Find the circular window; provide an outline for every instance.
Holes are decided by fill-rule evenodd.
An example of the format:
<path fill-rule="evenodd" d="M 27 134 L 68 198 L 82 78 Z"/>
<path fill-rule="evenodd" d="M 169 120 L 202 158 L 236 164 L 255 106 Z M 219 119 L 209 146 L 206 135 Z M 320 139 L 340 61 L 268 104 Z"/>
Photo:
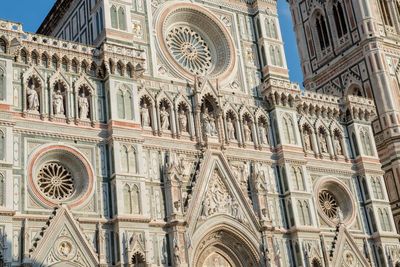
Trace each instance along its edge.
<path fill-rule="evenodd" d="M 319 193 L 319 203 L 323 212 L 331 219 L 335 219 L 338 218 L 338 205 L 336 200 L 333 194 L 332 194 L 328 191 L 324 190 Z"/>
<path fill-rule="evenodd" d="M 93 181 L 93 172 L 88 161 L 76 150 L 70 147 L 57 145 L 50 145 L 42 148 L 33 155 L 28 167 L 30 190 L 39 202 L 45 205 L 53 207 L 59 204 L 64 203 L 72 207 L 85 203 L 94 190 Z"/>
<path fill-rule="evenodd" d="M 185 3 L 166 3 L 157 16 L 156 36 L 158 36 L 159 46 L 167 64 L 174 70 L 188 79 L 194 79 L 194 75 L 223 79 L 232 73 L 235 66 L 235 50 L 231 36 L 224 26 L 217 17 L 206 9 L 195 4 Z"/>
<path fill-rule="evenodd" d="M 74 180 L 70 171 L 66 167 L 61 164 L 57 162 L 51 162 L 45 164 L 40 170 L 38 175 L 37 182 L 40 189 L 43 194 L 52 199 L 59 200 L 64 200 L 69 198 L 73 193 L 75 188 L 74 184 Z"/>
<path fill-rule="evenodd" d="M 350 224 L 354 221 L 355 217 L 355 209 L 354 205 L 355 201 L 352 194 L 344 183 L 337 179 L 331 178 L 325 178 L 319 180 L 315 186 L 315 193 L 318 200 L 318 210 L 321 217 L 327 224 L 333 226 L 341 222 L 346 224 Z"/>

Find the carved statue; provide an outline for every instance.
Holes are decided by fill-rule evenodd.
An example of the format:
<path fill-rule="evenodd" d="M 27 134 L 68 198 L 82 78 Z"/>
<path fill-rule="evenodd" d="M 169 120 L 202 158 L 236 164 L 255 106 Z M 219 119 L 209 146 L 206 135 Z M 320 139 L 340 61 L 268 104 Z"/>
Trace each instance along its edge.
<path fill-rule="evenodd" d="M 210 117 L 210 124 L 211 136 L 217 136 L 217 132 L 216 125 L 215 121 L 214 114 L 211 114 Z"/>
<path fill-rule="evenodd" d="M 187 132 L 187 117 L 185 112 L 182 108 L 179 113 L 178 120 L 179 124 L 179 128 L 181 132 Z"/>
<path fill-rule="evenodd" d="M 58 89 L 53 95 L 53 106 L 54 114 L 57 115 L 63 115 L 64 113 L 64 98 L 61 92 L 62 91 Z"/>
<path fill-rule="evenodd" d="M 162 106 L 160 112 L 160 117 L 161 129 L 164 130 L 168 130 L 170 125 L 169 118 L 169 113 L 166 109 L 165 106 Z"/>
<path fill-rule="evenodd" d="M 34 83 L 32 83 L 32 86 L 27 88 L 27 93 L 26 91 L 27 96 L 28 108 L 29 111 L 38 111 L 39 109 L 39 99 L 38 94 L 35 87 Z"/>
<path fill-rule="evenodd" d="M 252 140 L 251 130 L 249 126 L 250 123 L 248 122 L 244 122 L 243 129 L 244 127 L 244 132 L 245 142 L 251 142 Z"/>
<path fill-rule="evenodd" d="M 231 118 L 228 117 L 227 120 L 227 124 L 228 140 L 234 140 L 236 139 L 235 134 L 235 130 L 234 125 L 231 119 Z"/>
<path fill-rule="evenodd" d="M 150 121 L 149 108 L 148 108 L 146 103 L 143 103 L 143 105 L 141 109 L 141 116 L 142 122 L 141 120 L 142 126 L 143 127 L 149 127 L 150 125 Z"/>
<path fill-rule="evenodd" d="M 89 114 L 89 103 L 87 97 L 86 97 L 84 92 L 82 92 L 78 99 L 79 113 L 79 118 L 83 120 L 87 119 Z"/>
<path fill-rule="evenodd" d="M 335 135 L 334 140 L 334 150 L 335 148 L 336 155 L 343 155 L 342 147 L 341 144 L 339 136 Z"/>
<path fill-rule="evenodd" d="M 259 125 L 259 131 L 260 143 L 263 144 L 269 144 L 268 131 L 266 127 L 266 125 L 263 125 L 265 124 L 261 122 Z"/>
<path fill-rule="evenodd" d="M 210 119 L 210 115 L 208 109 L 209 108 L 205 108 L 203 113 L 202 118 L 203 129 L 206 135 L 207 136 L 211 136 L 211 130 Z"/>
<path fill-rule="evenodd" d="M 308 130 L 305 130 L 303 134 L 304 142 L 304 148 L 306 151 L 310 151 L 311 149 L 310 134 Z"/>
<path fill-rule="evenodd" d="M 327 149 L 327 145 L 326 138 L 325 134 L 321 133 L 319 135 L 320 145 L 321 151 L 322 153 L 326 153 L 328 152 Z"/>
<path fill-rule="evenodd" d="M 177 265 L 181 264 L 180 251 L 179 247 L 176 243 L 174 246 L 174 249 L 173 253 L 174 261 L 175 265 Z"/>

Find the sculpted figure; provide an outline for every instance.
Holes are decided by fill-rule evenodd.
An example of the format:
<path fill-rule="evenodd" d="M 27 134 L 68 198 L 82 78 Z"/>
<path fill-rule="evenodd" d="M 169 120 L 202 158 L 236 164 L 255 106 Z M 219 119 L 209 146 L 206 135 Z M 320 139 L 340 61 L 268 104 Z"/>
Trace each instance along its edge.
<path fill-rule="evenodd" d="M 334 146 L 336 154 L 337 155 L 343 155 L 342 147 L 341 145 L 340 138 L 336 135 L 335 134 L 334 141 Z"/>
<path fill-rule="evenodd" d="M 211 113 L 210 118 L 210 126 L 211 136 L 217 136 L 217 132 L 215 120 L 213 113 L 212 115 Z"/>
<path fill-rule="evenodd" d="M 306 151 L 307 151 L 311 150 L 310 135 L 308 130 L 305 130 L 303 134 L 304 140 L 304 147 Z"/>
<path fill-rule="evenodd" d="M 268 132 L 266 128 L 266 125 L 263 125 L 265 124 L 261 122 L 259 125 L 259 132 L 260 140 L 261 144 L 269 144 L 268 136 Z"/>
<path fill-rule="evenodd" d="M 251 130 L 249 126 L 249 122 L 245 122 L 243 126 L 244 128 L 244 132 L 245 142 L 250 142 L 252 141 Z"/>
<path fill-rule="evenodd" d="M 87 97 L 86 97 L 84 92 L 82 92 L 81 95 L 78 100 L 79 112 L 79 118 L 83 120 L 87 119 L 89 114 L 89 103 Z"/>
<path fill-rule="evenodd" d="M 182 108 L 179 113 L 178 119 L 179 123 L 179 128 L 181 132 L 187 132 L 187 117 L 185 112 Z"/>
<path fill-rule="evenodd" d="M 208 111 L 208 108 L 205 108 L 204 111 L 202 118 L 202 122 L 204 131 L 207 136 L 210 136 L 211 134 L 211 128 L 210 119 L 210 115 Z"/>
<path fill-rule="evenodd" d="M 322 133 L 319 134 L 320 144 L 321 151 L 322 153 L 326 153 L 328 152 L 327 149 L 326 136 Z"/>
<path fill-rule="evenodd" d="M 235 134 L 235 130 L 234 125 L 230 117 L 229 119 L 228 117 L 227 122 L 227 126 L 228 136 L 228 140 L 234 140 L 236 139 Z"/>
<path fill-rule="evenodd" d="M 54 93 L 53 98 L 53 107 L 54 113 L 55 115 L 59 115 L 64 114 L 64 98 L 60 90 L 59 89 Z"/>
<path fill-rule="evenodd" d="M 32 83 L 32 86 L 27 88 L 27 90 L 26 95 L 27 93 L 28 109 L 30 111 L 38 111 L 39 109 L 39 99 L 37 91 L 36 91 L 34 83 Z"/>
<path fill-rule="evenodd" d="M 146 103 L 143 103 L 143 105 L 141 109 L 142 126 L 143 127 L 149 127 L 150 125 L 150 121 L 149 110 Z"/>
<path fill-rule="evenodd" d="M 160 111 L 160 115 L 161 129 L 164 130 L 168 130 L 169 128 L 170 123 L 169 122 L 169 113 L 163 105 Z"/>

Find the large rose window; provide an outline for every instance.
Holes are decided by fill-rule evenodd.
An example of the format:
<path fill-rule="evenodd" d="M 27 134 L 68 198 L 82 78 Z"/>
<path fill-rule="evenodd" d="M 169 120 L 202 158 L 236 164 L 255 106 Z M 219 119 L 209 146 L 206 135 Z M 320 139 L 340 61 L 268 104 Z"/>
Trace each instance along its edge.
<path fill-rule="evenodd" d="M 353 223 L 356 215 L 354 205 L 355 201 L 353 195 L 346 184 L 339 179 L 331 178 L 322 178 L 316 183 L 315 188 L 315 196 L 317 200 L 317 205 L 319 214 L 323 221 L 329 225 L 334 226 L 341 222 L 347 224 Z"/>
<path fill-rule="evenodd" d="M 167 37 L 167 44 L 174 59 L 180 64 L 187 70 L 194 74 L 199 75 L 205 75 L 211 66 L 211 54 L 209 49 L 206 43 L 200 35 L 196 32 L 188 27 L 177 27 L 172 29 L 169 33 Z"/>
<path fill-rule="evenodd" d="M 38 175 L 37 182 L 42 193 L 48 197 L 52 199 L 61 200 L 67 199 L 73 194 L 75 186 L 74 185 L 74 181 L 71 173 L 66 167 L 61 164 L 57 162 L 51 162 L 44 165 L 40 170 Z"/>
<path fill-rule="evenodd" d="M 220 19 L 211 12 L 203 7 L 192 3 L 172 3 L 166 2 L 156 16 L 156 35 L 163 61 L 176 75 L 186 79 L 194 79 L 195 76 L 206 76 L 210 78 L 217 78 L 221 81 L 233 74 L 236 63 L 235 47 L 230 33 Z"/>
<path fill-rule="evenodd" d="M 87 159 L 77 150 L 71 147 L 59 145 L 47 145 L 35 152 L 30 160 L 28 168 L 29 180 L 29 190 L 38 202 L 46 206 L 55 206 L 63 203 L 72 207 L 85 204 L 94 191 L 93 171 Z"/>

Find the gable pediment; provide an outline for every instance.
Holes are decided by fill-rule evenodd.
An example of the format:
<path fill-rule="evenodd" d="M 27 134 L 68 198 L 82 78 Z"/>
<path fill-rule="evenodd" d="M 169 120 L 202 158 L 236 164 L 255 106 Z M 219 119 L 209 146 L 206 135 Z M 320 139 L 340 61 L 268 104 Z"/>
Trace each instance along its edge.
<path fill-rule="evenodd" d="M 84 234 L 80 228 L 77 222 L 67 208 L 62 206 L 57 209 L 49 219 L 40 234 L 41 238 L 40 239 L 36 239 L 29 251 L 30 261 L 33 266 L 50 266 L 55 264 L 70 263 L 75 264 L 78 266 L 98 266 L 98 258 L 92 247 L 88 242 Z"/>

